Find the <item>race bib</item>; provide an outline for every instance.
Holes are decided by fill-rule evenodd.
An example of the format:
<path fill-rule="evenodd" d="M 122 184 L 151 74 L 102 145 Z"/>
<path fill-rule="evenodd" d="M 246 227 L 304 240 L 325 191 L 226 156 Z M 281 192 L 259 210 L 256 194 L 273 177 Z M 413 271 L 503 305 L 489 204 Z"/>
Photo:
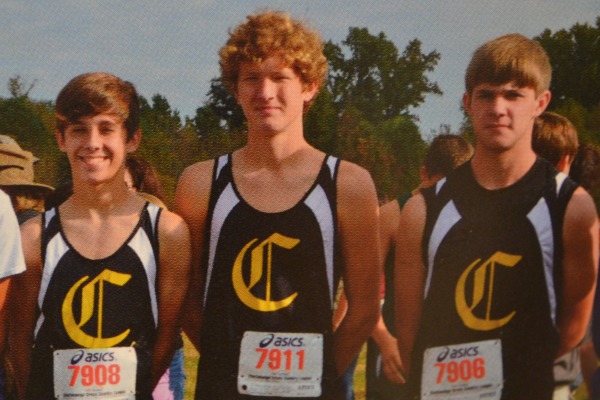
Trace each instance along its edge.
<path fill-rule="evenodd" d="M 502 393 L 503 383 L 502 352 L 500 340 L 489 340 L 484 341 L 430 348 L 425 351 L 424 358 L 421 391 L 421 399 L 426 400 L 499 400 Z"/>
<path fill-rule="evenodd" d="M 137 360 L 135 349 L 131 347 L 116 347 L 114 348 L 76 349 L 58 350 L 54 352 L 54 392 L 57 399 L 106 399 L 135 400 Z"/>
<path fill-rule="evenodd" d="M 260 396 L 299 397 L 317 397 L 321 395 L 321 387 L 323 364 L 323 338 L 322 334 L 296 333 L 275 333 L 246 331 L 241 342 L 238 379 L 238 391 L 240 394 Z"/>

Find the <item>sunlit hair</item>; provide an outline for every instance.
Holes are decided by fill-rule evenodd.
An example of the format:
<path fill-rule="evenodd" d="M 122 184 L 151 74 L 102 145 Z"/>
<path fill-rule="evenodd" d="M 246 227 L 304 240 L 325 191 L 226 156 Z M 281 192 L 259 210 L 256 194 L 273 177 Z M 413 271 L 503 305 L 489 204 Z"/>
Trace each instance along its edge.
<path fill-rule="evenodd" d="M 229 33 L 230 37 L 226 44 L 220 51 L 221 80 L 235 94 L 239 75 L 240 65 L 244 62 L 260 63 L 273 56 L 280 56 L 289 67 L 293 69 L 305 85 L 316 84 L 319 88 L 324 81 L 327 70 L 327 61 L 323 52 L 324 44 L 318 32 L 303 22 L 294 19 L 286 12 L 268 10 L 246 17 L 247 21 L 239 25 Z"/>
<path fill-rule="evenodd" d="M 537 42 L 519 34 L 509 34 L 497 38 L 484 44 L 475 51 L 467 70 L 465 78 L 466 90 L 469 96 L 477 85 L 484 83 L 495 85 L 500 85 L 514 81 L 520 87 L 529 87 L 534 89 L 537 95 L 549 89 L 551 78 L 551 67 L 548 56 L 542 46 Z"/>
<path fill-rule="evenodd" d="M 423 165 L 429 178 L 431 178 L 437 175 L 446 176 L 457 167 L 467 161 L 472 157 L 474 150 L 471 144 L 466 139 L 461 136 L 450 134 L 443 134 L 435 137 L 428 148 Z"/>
<path fill-rule="evenodd" d="M 535 119 L 532 140 L 532 146 L 534 151 L 540 156 L 556 166 L 563 157 L 569 155 L 572 161 L 576 156 L 579 144 L 577 130 L 568 119 L 554 112 L 544 112 Z"/>
<path fill-rule="evenodd" d="M 133 186 L 136 191 L 143 192 L 155 196 L 164 202 L 165 198 L 162 186 L 157 172 L 153 166 L 145 160 L 140 157 L 130 154 L 126 157 L 126 167 L 131 176 Z"/>
<path fill-rule="evenodd" d="M 82 117 L 91 117 L 101 114 L 109 114 L 118 116 L 123 122 L 127 132 L 127 142 L 131 139 L 139 128 L 140 110 L 140 104 L 139 97 L 133 84 L 108 73 L 96 72 L 80 75 L 74 78 L 62 89 L 57 98 L 55 115 L 57 130 L 63 134 L 69 124 L 77 123 Z"/>

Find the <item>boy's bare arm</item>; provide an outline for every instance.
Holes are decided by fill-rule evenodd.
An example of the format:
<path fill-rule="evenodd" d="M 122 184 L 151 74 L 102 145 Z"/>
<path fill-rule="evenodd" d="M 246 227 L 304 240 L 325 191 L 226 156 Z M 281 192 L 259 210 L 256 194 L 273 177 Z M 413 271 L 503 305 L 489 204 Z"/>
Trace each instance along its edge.
<path fill-rule="evenodd" d="M 371 334 L 374 326 L 380 314 L 379 301 L 380 267 L 379 254 L 378 205 L 374 184 L 367 171 L 351 163 L 342 162 L 339 169 L 338 186 L 338 218 L 344 263 L 344 289 L 348 302 L 348 309 L 334 337 L 334 349 L 338 373 L 343 374 L 348 366 L 360 350 L 362 345 Z"/>
<path fill-rule="evenodd" d="M 19 399 L 24 399 L 29 375 L 30 361 L 35 325 L 36 304 L 41 282 L 42 272 L 41 245 L 41 217 L 37 217 L 28 221 L 21 226 L 22 245 L 27 268 L 25 272 L 13 278 L 9 301 L 10 305 L 9 314 L 10 319 L 9 332 L 10 353 L 9 357 L 13 366 Z"/>
<path fill-rule="evenodd" d="M 396 339 L 390 332 L 381 315 L 371 335 L 371 336 L 379 348 L 381 356 L 383 370 L 386 376 L 391 382 L 398 383 L 403 383 L 404 379 L 402 375 L 403 367 Z M 393 200 L 380 207 L 380 214 L 379 218 L 380 224 L 380 259 L 384 264 L 391 249 L 395 249 L 397 233 L 400 215 L 400 208 L 397 200 Z"/>
<path fill-rule="evenodd" d="M 564 222 L 563 233 L 564 254 L 563 261 L 563 283 L 562 298 L 559 302 L 560 307 L 558 311 L 558 325 L 560 336 L 559 356 L 569 351 L 579 344 L 583 337 L 587 328 L 592 308 L 598 263 L 599 248 L 598 237 L 598 219 L 592 197 L 580 187 L 576 191 L 568 204 Z"/>
<path fill-rule="evenodd" d="M 188 225 L 191 241 L 191 248 L 192 252 L 190 281 L 188 293 L 185 303 L 184 310 L 183 330 L 199 352 L 200 350 L 200 336 L 202 313 L 202 306 L 204 287 L 204 279 L 202 275 L 201 264 L 202 254 L 204 247 L 205 226 L 207 215 L 212 182 L 213 160 L 194 164 L 186 169 L 178 182 L 175 201 L 175 212 L 181 216 Z"/>
<path fill-rule="evenodd" d="M 160 262 L 158 272 L 158 320 L 157 337 L 153 357 L 152 373 L 153 385 L 156 384 L 170 363 L 174 353 L 181 325 L 181 318 L 189 281 L 191 255 L 189 231 L 182 218 L 173 213 L 163 210 L 159 223 L 159 230 Z"/>
<path fill-rule="evenodd" d="M 411 354 L 420 321 L 422 308 L 425 276 L 422 254 L 422 239 L 426 214 L 424 197 L 419 194 L 412 197 L 403 208 L 398 229 L 395 264 L 395 290 L 396 336 L 400 353 L 406 373 L 410 370 Z"/>

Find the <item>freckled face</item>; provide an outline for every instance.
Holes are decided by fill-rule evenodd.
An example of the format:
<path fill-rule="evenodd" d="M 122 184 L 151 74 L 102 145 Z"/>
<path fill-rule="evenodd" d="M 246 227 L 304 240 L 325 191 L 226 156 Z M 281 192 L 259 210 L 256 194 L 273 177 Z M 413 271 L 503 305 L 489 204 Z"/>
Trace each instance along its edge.
<path fill-rule="evenodd" d="M 243 62 L 240 66 L 239 77 L 237 85 L 236 98 L 242 108 L 247 119 L 250 132 L 255 130 L 273 134 L 296 128 L 302 129 L 302 122 L 304 103 L 310 100 L 316 93 L 316 85 L 305 85 L 293 69 L 285 65 L 280 57 L 271 57 L 260 63 Z"/>

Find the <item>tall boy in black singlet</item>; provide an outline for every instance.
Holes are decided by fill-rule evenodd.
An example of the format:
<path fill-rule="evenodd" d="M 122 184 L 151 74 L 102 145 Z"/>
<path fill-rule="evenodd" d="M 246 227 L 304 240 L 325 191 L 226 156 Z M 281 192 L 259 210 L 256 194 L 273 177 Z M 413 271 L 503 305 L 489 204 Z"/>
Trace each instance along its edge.
<path fill-rule="evenodd" d="M 185 331 L 201 352 L 196 399 L 286 398 L 290 397 L 336 399 L 340 393 L 336 379 L 347 367 L 371 332 L 378 315 L 377 299 L 379 276 L 377 221 L 377 200 L 372 179 L 363 168 L 327 155 L 309 145 L 304 138 L 302 118 L 323 80 L 327 62 L 323 54 L 323 44 L 318 34 L 285 13 L 269 11 L 247 17 L 247 22 L 234 29 L 221 53 L 222 79 L 233 92 L 248 121 L 248 143 L 231 154 L 196 164 L 186 169 L 178 185 L 176 200 L 177 210 L 189 224 L 193 242 L 194 276 L 190 292 Z M 335 333 L 331 331 L 334 297 L 341 276 L 349 301 L 348 313 Z"/>
<path fill-rule="evenodd" d="M 400 352 L 410 373 L 409 380 L 413 398 L 432 399 L 551 399 L 553 391 L 552 363 L 555 358 L 573 348 L 583 337 L 589 317 L 598 256 L 598 231 L 595 207 L 589 195 L 544 160 L 538 159 L 531 146 L 534 119 L 543 112 L 550 100 L 549 89 L 551 70 L 547 55 L 538 43 L 517 34 L 509 34 L 486 43 L 475 52 L 466 74 L 466 93 L 462 101 L 471 120 L 476 140 L 474 157 L 443 180 L 408 201 L 401 216 L 396 257 L 396 330 Z"/>
<path fill-rule="evenodd" d="M 139 99 L 133 85 L 107 73 L 91 73 L 77 76 L 64 87 L 56 101 L 57 130 L 56 137 L 60 148 L 68 157 L 72 171 L 73 195 L 61 205 L 24 224 L 22 230 L 27 271 L 17 282 L 15 290 L 19 310 L 14 332 L 15 373 L 20 395 L 32 400 L 80 397 L 138 399 L 151 399 L 154 386 L 169 364 L 175 349 L 180 317 L 187 286 L 191 251 L 187 226 L 181 217 L 146 202 L 124 185 L 125 156 L 137 148 L 141 138 L 139 128 Z"/>

